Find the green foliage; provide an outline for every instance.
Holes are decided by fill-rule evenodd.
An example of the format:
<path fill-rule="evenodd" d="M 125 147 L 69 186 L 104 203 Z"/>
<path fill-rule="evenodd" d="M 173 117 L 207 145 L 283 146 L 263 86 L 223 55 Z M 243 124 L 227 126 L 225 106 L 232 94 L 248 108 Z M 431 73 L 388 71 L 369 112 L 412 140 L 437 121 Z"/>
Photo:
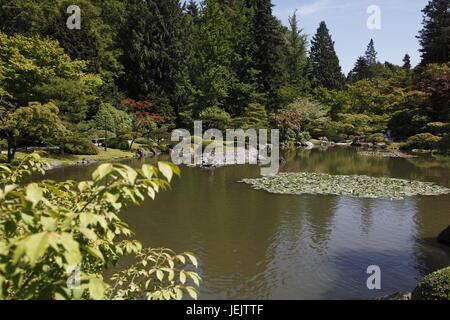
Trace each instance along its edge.
<path fill-rule="evenodd" d="M 182 268 L 188 260 L 197 268 L 197 261 L 194 255 L 188 252 L 183 254 L 176 255 L 171 249 L 159 248 L 157 249 L 147 249 L 143 250 L 136 255 L 139 262 L 128 268 L 116 274 L 112 277 L 114 284 L 111 294 L 115 299 L 126 300 L 182 300 L 184 291 L 188 293 L 192 299 L 197 299 L 198 292 L 193 286 L 185 286 L 189 278 L 198 286 L 201 280 L 197 273 L 184 270 Z"/>
<path fill-rule="evenodd" d="M 441 153 L 448 154 L 450 153 L 450 134 L 446 134 L 437 142 L 436 147 Z"/>
<path fill-rule="evenodd" d="M 422 59 L 421 64 L 424 66 L 431 63 L 447 63 L 450 59 L 450 49 L 449 45 L 450 41 L 450 37 L 448 33 L 448 29 L 450 26 L 450 19 L 449 2 L 446 0 L 431 0 L 423 10 L 423 28 L 419 33 L 418 37 L 422 48 L 420 50 L 422 54 Z"/>
<path fill-rule="evenodd" d="M 437 144 L 440 140 L 441 138 L 430 133 L 421 133 L 408 138 L 407 142 L 404 148 L 409 150 L 414 149 L 432 150 L 436 148 Z"/>
<path fill-rule="evenodd" d="M 236 128 L 240 128 L 245 130 L 248 129 L 261 129 L 269 127 L 269 117 L 264 106 L 260 104 L 256 103 L 252 103 L 246 108 L 242 116 L 237 118 L 233 119 L 233 126 Z"/>
<path fill-rule="evenodd" d="M 279 103 L 280 99 L 279 92 L 285 80 L 285 76 L 283 68 L 283 53 L 285 41 L 283 35 L 283 30 L 279 20 L 272 14 L 272 4 L 270 0 L 261 0 L 251 6 L 254 11 L 251 33 L 253 42 L 255 47 L 253 51 L 253 61 L 254 67 L 258 72 L 257 78 L 260 92 L 265 95 L 264 103 L 270 111 L 274 111 L 280 107 Z"/>
<path fill-rule="evenodd" d="M 317 86 L 329 89 L 343 89 L 345 78 L 341 71 L 338 58 L 334 48 L 334 43 L 325 22 L 323 20 L 311 42 L 310 58 L 313 66 L 313 81 Z"/>
<path fill-rule="evenodd" d="M 139 242 L 130 238 L 132 232 L 119 217 L 119 213 L 130 203 L 137 205 L 143 201 L 146 195 L 153 199 L 160 190 L 167 189 L 174 173 L 179 175 L 179 169 L 170 163 L 159 162 L 158 168 L 148 165 L 143 165 L 142 169 L 136 170 L 121 164 L 101 164 L 93 174 L 91 181 L 78 182 L 70 181 L 62 182 L 46 181 L 22 185 L 23 178 L 37 171 L 44 173 L 38 155 L 34 154 L 24 159 L 18 167 L 7 165 L 0 165 L 0 271 L 0 299 L 135 299 L 139 296 L 151 299 L 181 298 L 180 290 L 190 293 L 195 298 L 194 289 L 185 283 L 188 276 L 198 285 L 199 276 L 181 269 L 187 263 L 186 256 L 196 265 L 196 261 L 191 254 L 175 255 L 172 251 L 159 249 L 144 250 Z M 143 266 L 148 268 L 145 273 L 139 271 L 139 277 L 126 278 L 133 273 L 133 268 L 114 277 L 116 279 L 123 277 L 119 287 L 111 287 L 102 275 L 108 265 L 117 263 L 119 259 L 127 255 L 137 255 Z M 146 278 L 145 284 L 136 287 L 136 281 Z M 78 266 L 79 273 L 73 274 Z M 155 290 L 141 292 L 135 290 Z M 171 276 L 176 274 L 180 275 L 176 278 Z M 75 283 L 78 275 L 79 284 Z"/>
<path fill-rule="evenodd" d="M 185 67 L 187 46 L 185 33 L 187 29 L 186 24 L 179 1 L 175 0 L 157 1 L 153 0 L 141 1 L 132 0 L 127 2 L 125 21 L 119 31 L 119 44 L 123 53 L 120 59 L 124 67 L 124 72 L 120 80 L 121 86 L 127 96 L 137 99 L 146 99 L 149 94 L 156 94 L 176 100 L 180 98 L 182 88 L 182 80 L 181 73 Z"/>
<path fill-rule="evenodd" d="M 126 138 L 127 137 L 121 136 L 113 138 L 107 140 L 107 146 L 114 149 L 125 150 L 129 150 L 130 148 L 130 144 Z"/>
<path fill-rule="evenodd" d="M 367 142 L 376 143 L 381 143 L 385 141 L 384 134 L 382 133 L 376 133 L 371 135 L 367 138 Z"/>
<path fill-rule="evenodd" d="M 116 134 L 120 132 L 125 132 L 131 130 L 132 122 L 132 117 L 125 112 L 114 107 L 110 104 L 106 103 L 101 103 L 96 114 L 93 118 L 95 124 L 95 128 L 99 130 L 107 130 Z"/>
<path fill-rule="evenodd" d="M 18 105 L 25 105 L 29 102 L 34 101 L 47 102 L 54 99 L 58 102 L 65 102 L 64 106 L 69 106 L 72 99 L 81 94 L 89 96 L 94 88 L 101 85 L 102 81 L 98 76 L 87 73 L 87 63 L 83 61 L 72 61 L 56 41 L 35 36 L 28 38 L 20 35 L 10 36 L 0 33 L 0 73 L 4 76 L 0 78 L 0 87 L 2 87 L 17 99 Z M 64 111 L 82 114 L 87 110 L 69 109 Z M 73 108 L 86 107 L 83 105 L 75 104 Z M 86 97 L 79 97 L 75 101 L 86 99 Z M 58 90 L 63 90 L 64 94 L 60 95 Z M 56 86 L 53 90 L 50 86 Z"/>
<path fill-rule="evenodd" d="M 18 145 L 25 145 L 27 146 L 31 144 L 56 146 L 61 144 L 68 132 L 63 123 L 59 117 L 59 110 L 54 104 L 50 103 L 42 105 L 41 103 L 31 103 L 26 107 L 22 107 L 15 110 L 4 110 L 0 122 L 0 131 L 6 137 L 8 145 L 8 161 L 11 161 L 14 157 L 15 152 Z"/>
<path fill-rule="evenodd" d="M 306 130 L 310 130 L 314 128 L 320 127 L 329 120 L 328 116 L 329 112 L 329 108 L 319 102 L 314 100 L 310 98 L 297 98 L 294 102 L 288 105 L 287 110 L 293 111 L 297 113 L 300 119 L 301 123 L 301 127 Z"/>
<path fill-rule="evenodd" d="M 310 62 L 307 53 L 308 42 L 307 37 L 299 27 L 299 22 L 295 11 L 292 16 L 289 17 L 289 28 L 286 32 L 285 39 L 286 37 L 286 54 L 285 61 L 287 72 L 287 79 L 288 85 L 283 86 L 282 90 L 284 98 L 289 102 L 296 98 L 301 94 L 307 94 L 310 90 L 310 84 L 309 80 L 311 69 Z"/>
<path fill-rule="evenodd" d="M 312 138 L 309 132 L 300 132 L 297 136 L 296 140 L 301 142 L 304 143 L 310 141 Z"/>
<path fill-rule="evenodd" d="M 448 267 L 437 271 L 428 275 L 420 281 L 412 293 L 412 300 L 450 300 L 450 267 Z"/>
<path fill-rule="evenodd" d="M 450 133 L 450 123 L 436 122 L 429 122 L 431 123 L 427 123 L 426 126 L 422 129 L 426 132 L 429 132 L 435 135 L 440 135 Z"/>
<path fill-rule="evenodd" d="M 82 155 L 97 155 L 99 152 L 96 146 L 90 141 L 84 138 L 74 135 L 73 135 L 66 140 L 64 144 L 64 152 L 69 153 L 67 154 Z"/>
<path fill-rule="evenodd" d="M 231 118 L 229 114 L 221 109 L 216 107 L 211 107 L 202 111 L 199 116 L 203 123 L 204 127 L 208 129 L 212 129 L 212 128 L 224 131 L 224 130 L 228 129 L 231 122 Z"/>

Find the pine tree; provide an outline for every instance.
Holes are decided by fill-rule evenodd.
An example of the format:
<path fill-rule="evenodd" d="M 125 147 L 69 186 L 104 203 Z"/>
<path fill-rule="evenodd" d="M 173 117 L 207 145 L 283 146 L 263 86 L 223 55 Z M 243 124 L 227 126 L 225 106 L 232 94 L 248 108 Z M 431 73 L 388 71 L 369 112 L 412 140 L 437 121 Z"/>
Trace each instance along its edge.
<path fill-rule="evenodd" d="M 371 66 L 377 63 L 377 52 L 376 52 L 373 39 L 371 39 L 367 47 L 364 58 L 369 66 Z"/>
<path fill-rule="evenodd" d="M 334 42 L 333 42 L 330 34 L 325 22 L 321 22 L 317 31 L 311 42 L 310 58 L 313 66 L 313 81 L 316 86 L 323 87 L 330 89 L 341 89 L 344 85 L 345 78 L 341 71 L 338 58 L 334 48 Z"/>
<path fill-rule="evenodd" d="M 422 11 L 424 15 L 423 22 L 423 28 L 419 33 L 418 38 L 422 47 L 420 50 L 422 57 L 421 65 L 425 65 L 431 63 L 445 63 L 449 61 L 450 45 L 450 9 L 449 11 L 450 4 L 449 0 L 431 0 L 428 4 Z"/>
<path fill-rule="evenodd" d="M 406 70 L 410 70 L 412 66 L 411 65 L 411 60 L 409 54 L 406 54 L 403 59 L 403 63 L 404 63 L 402 67 L 402 68 Z"/>
<path fill-rule="evenodd" d="M 288 18 L 290 27 L 286 34 L 287 42 L 286 65 L 289 84 L 296 86 L 300 90 L 306 90 L 308 86 L 307 75 L 308 60 L 307 51 L 307 35 L 302 34 L 303 30 L 299 29 L 296 12 Z"/>
<path fill-rule="evenodd" d="M 368 62 L 366 58 L 362 56 L 359 56 L 357 60 L 354 67 L 350 72 L 348 76 L 347 81 L 351 83 L 364 79 L 368 78 L 370 75 L 370 67 Z"/>
<path fill-rule="evenodd" d="M 283 70 L 283 54 L 285 42 L 284 40 L 282 26 L 280 22 L 272 13 L 272 5 L 271 0 L 253 0 L 247 2 L 254 11 L 252 29 L 253 41 L 255 46 L 253 56 L 254 68 L 259 72 L 258 77 L 258 81 L 261 93 L 266 94 L 266 105 L 271 110 L 277 110 L 280 106 L 280 89 L 283 84 L 285 76 Z"/>
<path fill-rule="evenodd" d="M 176 104 L 180 90 L 179 84 L 185 61 L 186 38 L 185 33 L 185 21 L 181 6 L 178 0 L 149 0 L 144 2 L 139 0 L 130 0 L 127 10 L 128 16 L 119 34 L 123 55 L 121 59 L 125 69 L 124 75 L 121 80 L 122 87 L 129 98 L 144 100 L 150 95 L 157 95 L 170 98 L 172 103 Z"/>

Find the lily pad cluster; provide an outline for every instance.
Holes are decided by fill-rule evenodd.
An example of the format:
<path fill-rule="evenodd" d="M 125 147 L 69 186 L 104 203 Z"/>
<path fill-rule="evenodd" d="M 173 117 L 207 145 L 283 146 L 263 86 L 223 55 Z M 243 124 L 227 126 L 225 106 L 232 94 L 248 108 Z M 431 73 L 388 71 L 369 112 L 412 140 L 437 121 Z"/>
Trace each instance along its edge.
<path fill-rule="evenodd" d="M 415 181 L 391 178 L 377 177 L 372 177 L 361 175 L 333 175 L 317 173 L 281 173 L 275 176 L 265 177 L 253 179 L 244 179 L 239 181 L 251 185 L 254 189 L 261 190 L 276 194 L 288 194 L 297 195 L 304 194 L 327 195 L 336 195 L 367 198 L 379 198 L 402 199 L 406 197 L 420 195 L 440 195 L 450 193 L 450 189 L 428 182 Z"/>

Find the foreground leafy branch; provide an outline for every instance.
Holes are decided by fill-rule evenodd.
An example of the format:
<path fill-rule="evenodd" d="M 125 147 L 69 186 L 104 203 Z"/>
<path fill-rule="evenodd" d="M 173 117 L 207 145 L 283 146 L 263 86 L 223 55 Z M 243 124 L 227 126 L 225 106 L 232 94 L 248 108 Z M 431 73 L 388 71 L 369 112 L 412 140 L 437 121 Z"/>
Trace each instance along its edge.
<path fill-rule="evenodd" d="M 138 205 L 148 196 L 153 199 L 159 191 L 169 188 L 173 174 L 180 175 L 179 168 L 170 163 L 160 162 L 157 168 L 146 164 L 137 170 L 121 164 L 103 164 L 93 173 L 91 181 L 77 182 L 73 181 L 57 182 L 48 180 L 36 183 L 22 184 L 23 179 L 30 174 L 43 171 L 39 155 L 33 154 L 25 159 L 16 167 L 9 165 L 0 165 L 0 299 L 135 299 L 139 298 L 156 299 L 181 299 L 184 291 L 196 299 L 197 293 L 195 288 L 187 285 L 187 278 L 191 278 L 197 286 L 200 278 L 196 273 L 183 270 L 188 260 L 197 265 L 195 258 L 191 253 L 177 255 L 169 249 L 143 249 L 140 242 L 129 238 L 134 234 L 119 217 L 119 213 L 130 203 Z M 140 269 L 134 266 L 114 276 L 115 285 L 111 287 L 101 274 L 107 267 L 116 264 L 121 257 L 132 254 L 136 255 Z"/>

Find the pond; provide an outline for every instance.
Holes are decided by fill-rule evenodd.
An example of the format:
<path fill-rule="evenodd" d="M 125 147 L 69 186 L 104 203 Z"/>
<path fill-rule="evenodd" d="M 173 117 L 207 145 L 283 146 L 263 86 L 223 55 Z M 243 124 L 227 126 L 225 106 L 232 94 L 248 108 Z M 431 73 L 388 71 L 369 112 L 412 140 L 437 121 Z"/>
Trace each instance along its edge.
<path fill-rule="evenodd" d="M 159 195 L 155 201 L 148 200 L 140 207 L 130 207 L 122 216 L 146 247 L 169 247 L 177 251 L 192 251 L 198 256 L 202 280 L 199 299 L 368 299 L 401 291 L 411 291 L 421 276 L 450 265 L 450 248 L 436 243 L 436 236 L 450 224 L 450 195 L 409 197 L 402 200 L 366 199 L 341 196 L 295 195 L 278 195 L 256 190 L 245 184 L 236 182 L 242 179 L 259 177 L 259 166 L 244 165 L 207 170 L 183 167 L 181 179 L 177 178 L 172 182 L 173 190 Z M 284 154 L 286 161 L 281 172 L 312 172 L 349 175 L 356 174 L 378 177 L 390 177 L 433 182 L 450 188 L 450 164 L 429 158 L 398 158 L 376 157 L 358 154 L 358 149 L 341 147 L 327 150 L 298 150 Z M 76 180 L 89 179 L 96 165 L 84 167 L 67 167 L 48 172 L 47 178 L 58 180 L 72 179 Z M 381 290 L 368 290 L 366 283 L 368 277 L 367 268 L 374 264 L 381 268 Z M 128 160 L 123 163 L 135 166 L 143 165 L 141 160 Z M 147 158 L 146 162 L 152 163 L 156 160 Z"/>

